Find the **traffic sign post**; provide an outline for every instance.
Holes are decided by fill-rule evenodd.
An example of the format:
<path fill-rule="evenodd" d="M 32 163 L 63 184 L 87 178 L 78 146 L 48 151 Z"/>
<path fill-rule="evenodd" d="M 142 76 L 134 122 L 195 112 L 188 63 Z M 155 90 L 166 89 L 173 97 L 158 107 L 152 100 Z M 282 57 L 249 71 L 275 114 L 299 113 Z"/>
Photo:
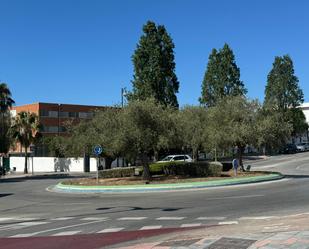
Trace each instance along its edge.
<path fill-rule="evenodd" d="M 94 145 L 93 151 L 96 156 L 97 162 L 97 170 L 96 179 L 98 185 L 99 182 L 99 156 L 103 151 L 102 147 L 100 145 L 96 145 L 95 147 Z"/>

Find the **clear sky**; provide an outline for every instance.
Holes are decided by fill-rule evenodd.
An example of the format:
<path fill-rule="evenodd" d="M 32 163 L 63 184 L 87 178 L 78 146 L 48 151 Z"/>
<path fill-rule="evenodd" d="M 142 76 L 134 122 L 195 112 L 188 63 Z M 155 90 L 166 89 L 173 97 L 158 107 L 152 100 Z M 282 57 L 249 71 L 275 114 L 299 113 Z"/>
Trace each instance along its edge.
<path fill-rule="evenodd" d="M 289 54 L 294 61 L 295 71 L 305 95 L 305 100 L 309 102 L 309 0 L 215 0 L 211 1 L 201 0 L 97 0 L 0 0 L 0 81 L 8 83 L 17 105 L 36 102 L 74 103 L 78 104 L 107 105 L 120 104 L 120 87 L 131 89 L 133 70 L 131 58 L 142 31 L 142 26 L 148 20 L 165 25 L 175 44 L 176 71 L 180 84 L 178 99 L 180 105 L 191 104 L 198 104 L 202 81 L 211 48 L 221 48 L 226 41 L 235 53 L 237 63 L 241 71 L 241 78 L 248 89 L 248 97 L 263 100 L 267 75 L 271 68 L 275 56 Z"/>

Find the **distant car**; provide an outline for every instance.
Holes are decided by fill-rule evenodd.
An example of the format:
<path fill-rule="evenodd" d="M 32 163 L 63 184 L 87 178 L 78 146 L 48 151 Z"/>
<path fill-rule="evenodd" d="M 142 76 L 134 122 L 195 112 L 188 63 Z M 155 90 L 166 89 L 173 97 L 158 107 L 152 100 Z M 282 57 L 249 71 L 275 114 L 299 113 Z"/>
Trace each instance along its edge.
<path fill-rule="evenodd" d="M 303 152 L 307 150 L 306 145 L 305 143 L 299 143 L 301 144 L 296 144 L 297 151 L 299 152 Z"/>
<path fill-rule="evenodd" d="M 161 160 L 159 161 L 156 162 L 158 163 L 168 162 L 175 161 L 180 161 L 191 162 L 194 160 L 188 155 L 169 155 L 167 156 Z"/>
<path fill-rule="evenodd" d="M 280 151 L 281 153 L 285 154 L 289 154 L 296 153 L 298 150 L 296 145 L 294 144 L 288 144 L 284 146 Z"/>
<path fill-rule="evenodd" d="M 301 144 L 304 145 L 305 149 L 305 151 L 308 151 L 309 149 L 309 143 L 307 142 L 306 144 L 305 142 Z"/>

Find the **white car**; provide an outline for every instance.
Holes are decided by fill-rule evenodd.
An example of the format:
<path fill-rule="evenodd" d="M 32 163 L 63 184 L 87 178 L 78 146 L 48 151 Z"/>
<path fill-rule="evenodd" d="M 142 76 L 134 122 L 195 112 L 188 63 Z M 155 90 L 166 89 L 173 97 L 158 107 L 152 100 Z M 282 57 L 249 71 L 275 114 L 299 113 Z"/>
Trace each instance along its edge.
<path fill-rule="evenodd" d="M 307 149 L 307 147 L 305 143 L 301 143 L 296 145 L 297 149 L 297 151 L 302 152 L 306 151 Z"/>
<path fill-rule="evenodd" d="M 158 163 L 168 162 L 175 161 L 180 161 L 191 162 L 194 160 L 188 155 L 169 155 L 167 156 L 161 160 L 159 161 L 156 162 Z"/>

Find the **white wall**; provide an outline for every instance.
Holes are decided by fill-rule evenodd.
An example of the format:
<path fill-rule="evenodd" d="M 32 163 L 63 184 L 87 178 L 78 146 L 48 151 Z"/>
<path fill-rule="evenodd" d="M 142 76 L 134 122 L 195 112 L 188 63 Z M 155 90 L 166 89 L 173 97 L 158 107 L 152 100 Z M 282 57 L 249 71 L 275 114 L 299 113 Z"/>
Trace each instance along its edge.
<path fill-rule="evenodd" d="M 33 165 L 32 162 L 32 158 L 28 158 L 28 172 L 31 173 L 33 168 L 34 173 L 37 172 L 83 172 L 84 170 L 83 162 L 83 158 L 77 158 L 79 159 L 71 158 L 66 158 L 44 157 L 33 157 Z M 24 167 L 25 161 L 24 157 L 10 157 L 10 168 L 12 171 L 15 166 L 17 172 L 24 172 Z M 90 158 L 90 171 L 96 171 L 96 158 Z M 117 159 L 112 164 L 113 168 L 117 166 Z M 119 163 L 120 168 L 122 165 L 122 161 L 120 158 Z M 104 161 L 102 161 L 103 167 L 105 167 Z"/>

